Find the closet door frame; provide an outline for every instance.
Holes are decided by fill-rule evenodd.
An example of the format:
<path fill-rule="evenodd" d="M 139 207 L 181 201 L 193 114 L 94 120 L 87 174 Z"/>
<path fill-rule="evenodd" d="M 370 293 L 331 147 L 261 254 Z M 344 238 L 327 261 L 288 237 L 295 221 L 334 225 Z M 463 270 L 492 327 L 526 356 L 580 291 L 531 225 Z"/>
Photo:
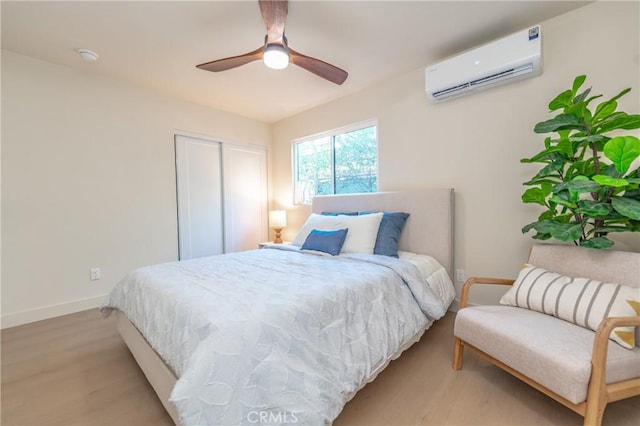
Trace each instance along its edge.
<path fill-rule="evenodd" d="M 174 149 L 178 148 L 176 142 L 178 137 L 182 137 L 200 140 L 220 145 L 220 155 L 221 191 L 222 231 L 221 236 L 223 253 L 241 250 L 258 248 L 258 242 L 263 242 L 268 236 L 268 167 L 267 163 L 268 155 L 268 148 L 262 145 L 231 142 L 226 140 L 205 135 L 179 130 L 174 130 Z M 232 152 L 247 151 L 256 154 L 261 158 L 260 169 L 260 192 L 258 196 L 260 203 L 260 214 L 256 244 L 251 243 L 245 247 L 239 247 L 240 242 L 234 241 L 238 230 L 233 226 L 234 220 L 234 204 L 231 200 L 231 188 L 233 184 L 234 176 L 233 162 L 228 160 Z M 178 171 L 176 167 L 176 191 L 178 234 L 179 259 L 183 259 L 180 247 L 180 229 Z M 227 158 L 227 165 L 225 168 L 225 158 Z"/>

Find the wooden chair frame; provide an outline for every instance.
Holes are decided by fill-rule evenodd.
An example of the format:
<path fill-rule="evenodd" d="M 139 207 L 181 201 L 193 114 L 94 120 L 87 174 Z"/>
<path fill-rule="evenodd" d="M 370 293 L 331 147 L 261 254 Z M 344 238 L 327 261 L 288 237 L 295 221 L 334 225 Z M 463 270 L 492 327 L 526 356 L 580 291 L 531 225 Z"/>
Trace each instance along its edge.
<path fill-rule="evenodd" d="M 559 402 L 584 417 L 584 426 L 601 426 L 604 411 L 608 403 L 635 396 L 640 395 L 640 378 L 636 378 L 609 384 L 606 384 L 606 369 L 609 335 L 615 327 L 624 326 L 640 326 L 640 317 L 612 317 L 602 321 L 595 334 L 591 361 L 592 367 L 586 401 L 575 404 L 484 352 L 459 338 L 455 338 L 453 362 L 453 369 L 459 371 L 462 367 L 464 347 L 468 347 L 479 355 L 548 396 Z M 460 305 L 460 310 L 468 306 L 468 294 L 472 285 L 479 284 L 513 285 L 514 280 L 497 278 L 473 277 L 466 281 L 462 289 Z"/>

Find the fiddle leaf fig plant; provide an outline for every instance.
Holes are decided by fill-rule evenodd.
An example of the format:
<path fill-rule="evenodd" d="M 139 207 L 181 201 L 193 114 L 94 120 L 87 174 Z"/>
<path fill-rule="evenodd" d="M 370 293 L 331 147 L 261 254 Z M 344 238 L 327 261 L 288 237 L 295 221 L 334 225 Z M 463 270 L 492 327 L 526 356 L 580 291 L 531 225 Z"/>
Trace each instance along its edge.
<path fill-rule="evenodd" d="M 549 103 L 549 111 L 558 113 L 555 117 L 535 125 L 534 132 L 541 134 L 551 133 L 544 139 L 544 149 L 530 158 L 521 159 L 521 163 L 541 163 L 542 169 L 523 185 L 530 187 L 522 194 L 522 202 L 542 205 L 544 210 L 535 221 L 522 228 L 523 233 L 535 231 L 534 239 L 545 240 L 552 238 L 563 241 L 571 241 L 580 246 L 599 249 L 609 248 L 615 244 L 607 235 L 616 232 L 640 232 L 640 160 L 640 140 L 634 135 L 625 135 L 624 130 L 640 129 L 640 115 L 617 111 L 618 105 L 617 101 L 632 90 L 628 87 L 612 98 L 596 103 L 603 95 L 591 95 L 591 88 L 580 90 L 587 77 L 582 75 L 575 78 L 571 87 L 558 95 Z"/>

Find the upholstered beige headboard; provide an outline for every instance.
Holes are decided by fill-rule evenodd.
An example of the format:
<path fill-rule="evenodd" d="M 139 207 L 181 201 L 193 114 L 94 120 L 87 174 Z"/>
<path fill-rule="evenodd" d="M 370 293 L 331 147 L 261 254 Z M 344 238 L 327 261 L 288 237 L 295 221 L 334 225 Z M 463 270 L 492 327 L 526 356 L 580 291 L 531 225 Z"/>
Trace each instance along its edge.
<path fill-rule="evenodd" d="M 438 260 L 447 270 L 452 277 L 454 246 L 453 232 L 454 224 L 454 196 L 453 189 L 447 188 L 435 188 L 392 192 L 384 192 L 361 194 L 318 196 L 313 199 L 312 213 L 333 212 L 376 211 L 401 212 L 410 213 L 399 243 L 400 250 L 429 255 Z"/>

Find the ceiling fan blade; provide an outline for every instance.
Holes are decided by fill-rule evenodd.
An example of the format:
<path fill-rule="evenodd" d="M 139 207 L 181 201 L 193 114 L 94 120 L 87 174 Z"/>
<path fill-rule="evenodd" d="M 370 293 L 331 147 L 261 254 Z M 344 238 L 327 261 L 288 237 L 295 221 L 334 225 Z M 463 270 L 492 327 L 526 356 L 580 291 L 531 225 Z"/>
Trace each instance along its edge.
<path fill-rule="evenodd" d="M 212 61 L 198 65 L 197 68 L 214 72 L 224 71 L 241 66 L 253 61 L 262 59 L 265 52 L 269 55 L 288 53 L 290 62 L 320 77 L 339 85 L 343 84 L 348 76 L 347 72 L 335 66 L 321 60 L 301 54 L 288 47 L 287 40 L 284 33 L 285 29 L 285 22 L 288 11 L 288 0 L 258 0 L 261 12 L 267 31 L 264 46 L 245 54 Z M 281 64 L 267 64 L 267 66 L 278 69 L 286 67 L 286 56 Z"/>
<path fill-rule="evenodd" d="M 316 75 L 334 83 L 340 85 L 349 77 L 347 72 L 335 66 L 321 60 L 301 54 L 288 47 L 288 49 L 290 56 L 290 62 Z"/>
<path fill-rule="evenodd" d="M 259 0 L 259 4 L 261 12 L 267 31 L 267 39 L 266 43 L 271 43 L 280 41 L 284 34 L 285 21 L 288 11 L 288 0 Z"/>
<path fill-rule="evenodd" d="M 197 68 L 209 71 L 216 72 L 224 71 L 244 65 L 253 61 L 262 59 L 264 47 L 261 47 L 253 51 L 242 55 L 220 59 L 197 65 Z"/>

